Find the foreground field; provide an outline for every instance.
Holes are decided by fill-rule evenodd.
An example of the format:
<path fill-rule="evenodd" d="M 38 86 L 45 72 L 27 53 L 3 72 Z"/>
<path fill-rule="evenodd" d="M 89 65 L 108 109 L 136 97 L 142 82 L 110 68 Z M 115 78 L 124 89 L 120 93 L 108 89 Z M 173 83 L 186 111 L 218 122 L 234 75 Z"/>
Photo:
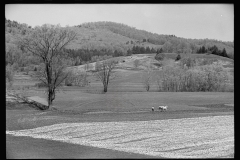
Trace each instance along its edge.
<path fill-rule="evenodd" d="M 233 116 L 212 116 L 214 117 L 189 118 L 165 120 L 121 122 L 109 122 L 75 123 L 64 123 L 31 129 L 15 131 L 8 131 L 5 133 L 16 136 L 27 136 L 35 138 L 39 138 L 53 140 L 82 145 L 116 150 L 135 153 L 144 154 L 152 156 L 171 158 L 211 158 L 228 156 L 234 153 L 234 139 L 233 120 Z"/>
<path fill-rule="evenodd" d="M 25 105 L 7 103 L 6 114 L 7 146 L 7 152 L 9 157 L 18 158 L 122 158 L 140 158 L 183 157 L 201 157 L 205 155 L 208 157 L 234 157 L 233 142 L 233 133 L 234 93 L 230 92 L 219 93 L 209 92 L 189 93 L 157 92 L 111 92 L 104 94 L 99 94 L 85 93 L 80 91 L 66 90 L 63 92 L 59 92 L 53 108 L 47 111 L 40 111 Z M 158 105 L 168 105 L 170 109 L 166 112 L 161 112 L 157 110 Z M 29 91 L 29 96 L 46 96 L 41 92 Z M 156 108 L 154 112 L 150 111 L 152 106 Z M 38 137 L 42 135 L 42 139 L 34 139 Z M 204 150 L 208 148 L 211 152 Z M 21 134 L 26 136 L 21 138 Z"/>

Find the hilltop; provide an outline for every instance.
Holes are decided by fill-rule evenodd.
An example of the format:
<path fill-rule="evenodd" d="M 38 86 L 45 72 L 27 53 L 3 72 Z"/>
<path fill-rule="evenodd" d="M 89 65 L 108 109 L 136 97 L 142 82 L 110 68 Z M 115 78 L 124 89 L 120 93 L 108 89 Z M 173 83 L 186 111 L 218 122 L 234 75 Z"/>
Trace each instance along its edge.
<path fill-rule="evenodd" d="M 224 50 L 226 56 L 229 58 L 234 59 L 234 46 L 233 42 L 226 42 L 208 39 L 189 39 L 178 37 L 174 35 L 162 35 L 134 28 L 127 25 L 113 22 L 93 22 L 89 23 L 85 23 L 75 26 L 69 27 L 77 33 L 77 39 L 73 41 L 65 48 L 66 60 L 69 66 L 76 66 L 88 63 L 94 62 L 98 59 L 100 60 L 107 59 L 112 57 L 127 56 L 134 54 L 147 54 L 163 52 L 167 54 L 172 53 L 184 54 L 207 53 L 221 55 Z M 39 63 L 35 57 L 25 51 L 20 47 L 16 45 L 15 41 L 17 37 L 24 37 L 31 33 L 35 29 L 25 24 L 21 24 L 15 21 L 5 19 L 6 50 L 6 64 L 15 64 L 15 68 L 19 69 L 33 65 L 38 65 Z"/>
<path fill-rule="evenodd" d="M 87 49 L 92 50 L 96 49 L 98 50 L 105 49 L 114 51 L 115 50 L 120 50 L 126 53 L 128 49 L 134 46 L 141 46 L 146 47 L 148 46 L 155 49 L 160 48 L 164 49 L 164 45 L 170 44 L 169 52 L 175 52 L 182 48 L 187 52 L 196 53 L 197 49 L 202 46 L 205 46 L 205 49 L 215 45 L 221 50 L 225 48 L 228 54 L 233 54 L 233 50 L 234 46 L 233 42 L 226 42 L 217 40 L 207 39 L 189 39 L 178 37 L 174 35 L 165 35 L 153 33 L 144 30 L 140 30 L 129 26 L 124 24 L 112 22 L 91 22 L 80 24 L 71 28 L 76 31 L 78 35 L 76 40 L 71 43 L 67 48 L 70 49 Z M 5 26 L 6 24 L 5 32 L 7 37 L 10 38 L 17 34 L 21 35 L 25 35 L 33 29 L 32 27 L 25 24 L 21 24 L 15 21 L 12 21 L 5 19 Z"/>

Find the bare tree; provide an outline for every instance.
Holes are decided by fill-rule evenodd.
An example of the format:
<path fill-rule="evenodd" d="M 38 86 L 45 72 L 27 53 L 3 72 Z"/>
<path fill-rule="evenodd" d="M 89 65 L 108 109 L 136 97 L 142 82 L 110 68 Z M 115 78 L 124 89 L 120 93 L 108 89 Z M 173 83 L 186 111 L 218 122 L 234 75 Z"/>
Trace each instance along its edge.
<path fill-rule="evenodd" d="M 96 63 L 95 75 L 96 75 L 99 80 L 103 83 L 104 91 L 105 92 L 107 92 L 108 85 L 111 79 L 109 78 L 113 78 L 112 74 L 115 67 L 116 62 L 112 60 L 104 60 L 106 61 Z"/>
<path fill-rule="evenodd" d="M 32 54 L 37 57 L 41 60 L 42 66 L 40 70 L 37 75 L 38 79 L 47 86 L 48 107 L 47 110 L 51 106 L 53 101 L 55 98 L 55 93 L 56 89 L 63 81 L 68 75 L 64 72 L 65 65 L 63 59 L 63 48 L 65 47 L 72 41 L 76 38 L 76 33 L 68 28 L 63 28 L 59 25 L 48 25 L 46 24 L 40 27 L 36 27 L 31 34 L 23 38 L 19 38 L 19 45 Z"/>
<path fill-rule="evenodd" d="M 145 69 L 145 74 L 143 76 L 143 81 L 142 82 L 144 87 L 148 92 L 150 89 L 150 82 L 152 75 L 152 69 L 151 71 L 150 67 L 147 67 L 146 71 Z"/>
<path fill-rule="evenodd" d="M 157 84 L 158 88 L 158 91 L 162 91 L 162 79 L 160 75 L 158 75 L 156 79 Z"/>

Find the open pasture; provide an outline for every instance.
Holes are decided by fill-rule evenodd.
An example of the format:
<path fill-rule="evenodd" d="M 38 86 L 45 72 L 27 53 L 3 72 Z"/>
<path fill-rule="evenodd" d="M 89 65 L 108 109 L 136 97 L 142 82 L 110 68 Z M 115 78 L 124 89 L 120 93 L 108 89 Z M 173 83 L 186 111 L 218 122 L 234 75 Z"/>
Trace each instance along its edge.
<path fill-rule="evenodd" d="M 84 92 L 77 90 L 65 90 L 57 93 L 56 99 L 53 104 L 57 109 L 66 110 L 72 110 L 77 111 L 82 113 L 91 112 L 107 111 L 114 112 L 129 112 L 146 111 L 150 111 L 152 106 L 156 108 L 161 105 L 168 105 L 169 107 L 168 111 L 189 110 L 209 109 L 205 107 L 196 107 L 197 105 L 220 104 L 233 104 L 234 100 L 234 92 L 108 92 L 104 94 L 96 94 Z M 42 92 L 29 92 L 29 96 L 39 96 L 45 99 L 46 95 Z"/>

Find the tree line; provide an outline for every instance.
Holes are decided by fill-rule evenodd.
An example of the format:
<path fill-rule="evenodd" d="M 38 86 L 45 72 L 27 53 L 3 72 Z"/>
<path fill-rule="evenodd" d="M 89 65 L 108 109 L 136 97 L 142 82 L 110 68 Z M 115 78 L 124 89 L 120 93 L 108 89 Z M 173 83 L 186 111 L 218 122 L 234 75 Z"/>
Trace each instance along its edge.
<path fill-rule="evenodd" d="M 146 54 L 157 53 L 161 53 L 163 52 L 162 48 L 158 49 L 150 48 L 149 46 L 145 47 L 141 46 L 133 46 L 132 48 L 127 50 L 127 53 L 125 53 L 121 51 L 115 50 L 115 51 L 104 49 L 99 50 L 93 49 L 95 50 L 83 49 L 76 49 L 78 50 L 70 49 L 63 49 L 63 50 L 65 53 L 65 58 L 71 61 L 70 65 L 71 64 L 74 66 L 80 65 L 84 64 L 88 62 L 95 62 L 98 60 L 102 60 L 107 59 L 113 57 L 126 56 L 130 56 L 133 54 Z"/>
<path fill-rule="evenodd" d="M 217 55 L 224 57 L 230 58 L 232 57 L 228 55 L 225 48 L 223 48 L 223 50 L 218 49 L 218 47 L 214 45 L 215 46 L 210 47 L 206 49 L 204 46 L 200 47 L 198 51 L 197 52 L 197 53 L 202 54 L 207 53 Z"/>

